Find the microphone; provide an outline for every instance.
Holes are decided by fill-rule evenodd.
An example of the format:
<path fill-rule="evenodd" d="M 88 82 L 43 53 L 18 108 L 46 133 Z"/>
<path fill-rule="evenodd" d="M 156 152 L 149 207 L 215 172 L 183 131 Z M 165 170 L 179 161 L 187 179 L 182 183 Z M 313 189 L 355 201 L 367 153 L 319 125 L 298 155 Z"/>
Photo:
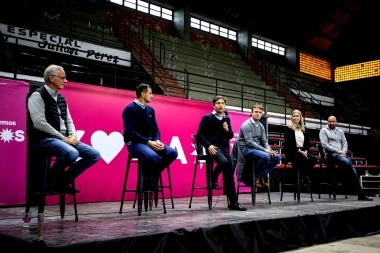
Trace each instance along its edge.
<path fill-rule="evenodd" d="M 222 121 L 223 123 L 226 122 L 226 118 L 228 117 L 228 110 L 225 110 L 223 115 L 222 118 L 223 118 Z"/>
<path fill-rule="evenodd" d="M 223 119 L 223 120 L 221 121 L 226 122 L 226 119 L 224 118 L 228 117 L 228 110 L 225 110 L 223 116 L 222 115 Z"/>

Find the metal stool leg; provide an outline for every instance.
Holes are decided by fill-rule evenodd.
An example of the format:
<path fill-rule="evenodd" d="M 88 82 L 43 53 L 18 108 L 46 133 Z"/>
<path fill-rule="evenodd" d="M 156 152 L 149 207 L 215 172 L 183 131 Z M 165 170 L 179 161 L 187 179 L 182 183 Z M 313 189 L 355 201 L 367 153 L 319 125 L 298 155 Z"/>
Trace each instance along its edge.
<path fill-rule="evenodd" d="M 171 200 L 172 208 L 173 210 L 174 208 L 174 203 L 172 191 L 171 177 L 170 172 L 170 168 L 169 166 L 166 168 L 168 180 L 168 185 L 163 185 L 162 177 L 162 173 L 160 176 L 160 186 L 162 186 L 164 188 L 168 188 L 169 190 Z M 155 207 L 157 207 L 158 203 L 158 192 L 155 192 L 154 195 Z"/>
<path fill-rule="evenodd" d="M 335 174 L 332 178 L 332 185 L 331 186 L 334 200 L 336 200 L 336 183 Z"/>
<path fill-rule="evenodd" d="M 72 193 L 73 197 L 73 201 L 75 217 L 75 221 L 78 221 L 77 203 L 76 199 L 75 184 L 75 179 L 73 173 L 73 169 L 72 165 L 69 166 L 71 179 L 71 184 L 73 191 Z"/>
<path fill-rule="evenodd" d="M 295 180 L 297 180 L 296 185 L 297 201 L 300 202 L 300 173 L 298 168 L 296 168 L 297 179 Z"/>
<path fill-rule="evenodd" d="M 149 207 L 151 211 L 151 202 L 150 204 L 151 196 L 151 192 L 143 191 L 143 195 L 144 205 L 145 212 L 147 212 L 148 208 L 148 203 L 149 205 Z M 148 202 L 149 200 L 149 204 Z"/>
<path fill-rule="evenodd" d="M 287 163 L 285 163 L 285 166 L 283 170 L 283 174 L 282 179 L 280 183 L 280 201 L 284 200 L 283 199 L 284 188 L 284 184 L 286 176 L 285 177 L 287 168 Z"/>
<path fill-rule="evenodd" d="M 312 187 L 312 181 L 309 181 L 308 184 L 309 191 L 311 199 L 312 203 L 313 202 Z"/>
<path fill-rule="evenodd" d="M 60 210 L 61 219 L 62 218 L 64 218 L 65 210 L 65 195 L 63 194 L 59 194 Z"/>
<path fill-rule="evenodd" d="M 252 161 L 253 170 L 252 173 L 252 185 L 251 192 L 252 204 L 255 205 L 256 201 L 256 188 L 257 190 L 256 183 L 256 175 L 254 161 Z"/>
<path fill-rule="evenodd" d="M 212 208 L 212 185 L 211 178 L 212 170 L 213 160 L 212 162 L 209 158 L 206 162 L 206 178 L 207 182 L 208 198 L 208 202 L 209 210 L 213 209 Z"/>
<path fill-rule="evenodd" d="M 124 200 L 126 189 L 127 182 L 129 171 L 131 159 L 131 157 L 129 154 L 128 157 L 126 168 L 125 176 L 123 186 L 122 192 L 121 203 L 119 211 L 119 214 L 123 213 L 122 212 L 124 201 Z"/>
<path fill-rule="evenodd" d="M 161 174 L 159 178 L 160 182 L 161 186 L 160 186 L 162 201 L 164 210 L 164 214 L 166 214 L 166 208 L 164 194 L 164 187 L 162 181 L 162 176 Z"/>
<path fill-rule="evenodd" d="M 194 191 L 195 187 L 195 183 L 196 175 L 197 171 L 198 163 L 199 160 L 197 159 L 195 163 L 193 176 L 192 185 L 190 200 L 189 204 L 189 208 L 191 208 L 191 205 Z"/>
<path fill-rule="evenodd" d="M 142 201 L 144 189 L 144 175 L 142 163 L 139 158 L 137 162 L 138 164 L 138 180 L 139 182 L 137 192 L 138 190 L 137 199 L 137 208 L 138 216 L 141 216 L 142 208 Z"/>
<path fill-rule="evenodd" d="M 142 210 L 142 203 L 144 184 L 144 175 L 142 165 L 142 163 L 139 158 L 138 163 L 138 191 L 138 216 L 141 216 Z"/>
<path fill-rule="evenodd" d="M 268 184 L 267 190 L 268 194 L 268 203 L 271 204 L 270 191 L 270 174 L 269 173 L 267 174 Z"/>
<path fill-rule="evenodd" d="M 48 175 L 50 167 L 51 160 L 51 156 L 46 155 L 44 162 L 44 175 L 42 192 L 40 193 L 40 197 L 38 209 L 38 213 L 44 213 L 44 210 L 46 197 L 47 183 Z"/>
<path fill-rule="evenodd" d="M 172 209 L 174 209 L 174 204 L 172 190 L 171 176 L 170 172 L 170 168 L 168 165 L 167 169 L 168 181 L 169 186 L 170 198 L 171 196 Z"/>

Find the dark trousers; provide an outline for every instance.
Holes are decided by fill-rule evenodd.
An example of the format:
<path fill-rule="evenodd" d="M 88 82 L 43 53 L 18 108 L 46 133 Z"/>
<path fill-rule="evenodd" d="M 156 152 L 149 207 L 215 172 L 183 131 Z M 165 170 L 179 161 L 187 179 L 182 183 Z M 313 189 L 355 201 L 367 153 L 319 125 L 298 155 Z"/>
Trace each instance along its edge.
<path fill-rule="evenodd" d="M 232 167 L 232 161 L 231 159 L 229 147 L 218 147 L 217 152 L 215 155 L 211 155 L 208 153 L 213 159 L 217 164 L 214 170 L 213 176 L 213 180 L 216 180 L 215 175 L 217 176 L 221 170 L 222 174 L 223 172 L 223 180 L 224 184 L 225 192 L 229 199 L 232 204 L 236 202 L 236 192 L 234 178 L 234 170 Z"/>
<path fill-rule="evenodd" d="M 314 166 L 317 162 L 317 160 L 313 155 L 308 153 L 308 158 L 300 154 L 297 154 L 289 158 L 289 161 L 291 161 L 293 169 L 294 168 L 298 168 L 300 172 L 300 175 L 304 177 L 305 176 L 311 177 Z"/>

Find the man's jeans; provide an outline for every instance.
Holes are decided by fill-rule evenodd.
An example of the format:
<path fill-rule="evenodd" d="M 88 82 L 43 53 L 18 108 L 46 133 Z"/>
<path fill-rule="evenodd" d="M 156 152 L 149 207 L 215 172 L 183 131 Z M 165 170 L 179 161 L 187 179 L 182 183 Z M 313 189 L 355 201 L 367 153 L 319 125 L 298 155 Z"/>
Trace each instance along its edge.
<path fill-rule="evenodd" d="M 256 167 L 255 166 L 256 177 L 266 177 L 268 173 L 272 171 L 275 166 L 281 162 L 281 158 L 279 154 L 277 154 L 273 157 L 271 156 L 267 153 L 258 149 L 250 148 L 243 148 L 242 151 L 242 155 L 247 159 L 253 159 L 254 161 L 258 161 Z"/>
<path fill-rule="evenodd" d="M 339 153 L 333 152 L 335 153 L 328 153 L 327 155 L 327 159 L 328 163 L 334 162 L 338 164 L 338 167 L 342 174 L 344 172 L 348 173 L 348 178 L 353 182 L 355 187 L 358 191 L 359 194 L 364 195 L 364 192 L 360 184 L 356 171 L 356 169 L 354 168 L 350 158 L 346 155 L 345 157 L 341 156 Z"/>
<path fill-rule="evenodd" d="M 100 154 L 97 150 L 90 146 L 79 141 L 76 146 L 72 146 L 57 138 L 46 138 L 33 144 L 34 148 L 38 151 L 46 153 L 50 155 L 56 156 L 56 160 L 52 167 L 51 167 L 49 180 L 51 184 L 55 184 L 53 183 L 69 185 L 70 181 L 70 174 L 65 169 L 71 164 L 73 164 L 73 177 L 76 178 L 91 166 L 95 164 L 100 158 Z M 79 157 L 83 158 L 79 160 L 80 161 L 75 162 Z"/>
<path fill-rule="evenodd" d="M 156 151 L 151 148 L 146 144 L 140 143 L 131 143 L 127 145 L 128 152 L 132 155 L 142 159 L 143 161 L 144 172 L 146 177 L 157 178 L 165 168 L 171 164 L 178 156 L 178 152 L 174 149 L 164 144 L 164 149 L 160 151 Z"/>

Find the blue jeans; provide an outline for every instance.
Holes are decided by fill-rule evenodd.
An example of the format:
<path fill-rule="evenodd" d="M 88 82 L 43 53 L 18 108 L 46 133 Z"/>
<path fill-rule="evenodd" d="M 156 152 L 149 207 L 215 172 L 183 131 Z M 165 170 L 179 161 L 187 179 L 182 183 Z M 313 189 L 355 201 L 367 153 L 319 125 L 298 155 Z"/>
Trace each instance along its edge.
<path fill-rule="evenodd" d="M 335 153 L 328 153 L 327 156 L 327 161 L 329 164 L 333 162 L 338 164 L 338 168 L 341 172 L 345 172 L 348 173 L 348 176 L 350 180 L 354 183 L 355 187 L 358 191 L 359 194 L 364 195 L 364 192 L 360 184 L 356 171 L 356 169 L 354 168 L 350 158 L 347 155 L 344 157 L 339 154 L 334 152 Z"/>
<path fill-rule="evenodd" d="M 88 145 L 81 142 L 78 142 L 76 146 L 72 146 L 57 138 L 46 138 L 33 144 L 34 148 L 38 151 L 46 153 L 50 155 L 56 156 L 56 160 L 50 170 L 49 180 L 51 184 L 57 183 L 58 184 L 64 184 L 66 185 L 70 183 L 70 175 L 66 169 L 70 164 L 73 164 L 73 177 L 76 178 L 91 166 L 95 164 L 101 157 L 99 151 Z M 82 157 L 79 161 L 75 162 L 78 158 L 78 157 Z"/>
<path fill-rule="evenodd" d="M 256 161 L 258 160 L 257 164 L 255 167 L 256 172 L 256 177 L 266 177 L 268 173 L 272 171 L 275 166 L 281 162 L 281 156 L 277 154 L 273 157 L 264 151 L 258 150 L 260 149 L 250 148 L 246 148 L 246 147 L 242 149 L 242 155 L 247 159 L 252 159 Z"/>
<path fill-rule="evenodd" d="M 164 149 L 160 151 L 156 151 L 151 148 L 146 144 L 140 143 L 131 143 L 127 145 L 128 152 L 132 155 L 142 159 L 143 163 L 144 173 L 146 177 L 157 178 L 165 168 L 171 164 L 178 156 L 178 152 L 174 149 L 164 144 Z"/>

